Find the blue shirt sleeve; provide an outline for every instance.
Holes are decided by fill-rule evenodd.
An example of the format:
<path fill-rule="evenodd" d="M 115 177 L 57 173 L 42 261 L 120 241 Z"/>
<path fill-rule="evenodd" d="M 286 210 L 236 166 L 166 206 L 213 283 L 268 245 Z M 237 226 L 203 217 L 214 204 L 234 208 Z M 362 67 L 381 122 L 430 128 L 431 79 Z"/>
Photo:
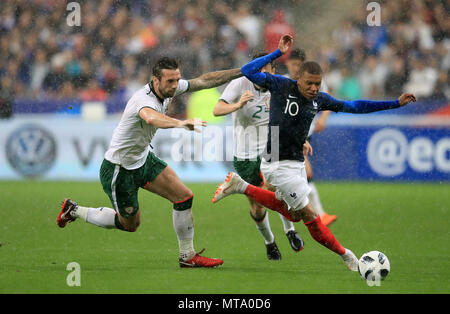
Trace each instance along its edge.
<path fill-rule="evenodd" d="M 324 100 L 320 110 L 331 110 L 337 112 L 343 112 L 360 114 L 369 113 L 377 111 L 386 110 L 392 109 L 400 107 L 399 100 L 387 101 L 361 100 L 348 101 L 344 100 L 337 99 L 333 97 L 326 93 L 320 93 Z"/>
<path fill-rule="evenodd" d="M 276 59 L 282 55 L 281 51 L 278 49 L 273 52 L 269 54 L 253 60 L 245 65 L 241 68 L 241 72 L 251 81 L 257 85 L 269 88 L 270 83 L 270 79 L 267 78 L 270 74 L 262 73 L 260 71 L 262 67 Z"/>

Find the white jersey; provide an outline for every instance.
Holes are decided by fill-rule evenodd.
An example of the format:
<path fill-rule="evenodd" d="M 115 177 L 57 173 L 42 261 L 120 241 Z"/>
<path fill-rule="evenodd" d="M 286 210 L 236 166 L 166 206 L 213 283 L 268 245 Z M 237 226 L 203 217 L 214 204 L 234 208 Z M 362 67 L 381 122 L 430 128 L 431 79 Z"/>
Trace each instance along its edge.
<path fill-rule="evenodd" d="M 268 134 L 268 130 L 267 126 L 269 122 L 270 96 L 270 92 L 256 89 L 253 83 L 245 77 L 241 77 L 230 82 L 221 95 L 220 99 L 228 103 L 233 103 L 237 102 L 243 93 L 249 89 L 255 97 L 242 107 L 232 113 L 233 124 L 234 148 L 234 156 L 241 159 L 255 159 L 264 152 Z"/>
<path fill-rule="evenodd" d="M 151 89 L 149 83 L 136 91 L 128 101 L 120 121 L 113 133 L 110 145 L 104 156 L 106 160 L 119 165 L 129 170 L 136 169 L 142 166 L 145 162 L 150 150 L 149 145 L 157 130 L 157 127 L 145 123 L 139 115 L 140 110 L 146 107 L 151 108 L 160 113 L 165 114 L 172 99 L 173 98 L 166 98 L 161 102 Z M 174 97 L 187 91 L 189 85 L 188 81 L 180 79 Z"/>

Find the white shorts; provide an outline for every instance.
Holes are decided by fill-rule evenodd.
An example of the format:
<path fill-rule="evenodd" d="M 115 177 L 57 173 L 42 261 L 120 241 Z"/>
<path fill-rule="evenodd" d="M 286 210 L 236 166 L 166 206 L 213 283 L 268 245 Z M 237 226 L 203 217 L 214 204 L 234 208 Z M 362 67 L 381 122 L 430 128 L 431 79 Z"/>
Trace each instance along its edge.
<path fill-rule="evenodd" d="M 309 202 L 308 194 L 309 196 L 311 189 L 308 184 L 306 173 L 305 164 L 304 162 L 289 160 L 285 160 L 274 162 L 266 162 L 263 157 L 260 168 L 262 173 L 266 181 L 276 189 L 275 194 L 277 199 L 282 200 L 289 206 L 289 210 L 299 210 L 305 207 Z"/>

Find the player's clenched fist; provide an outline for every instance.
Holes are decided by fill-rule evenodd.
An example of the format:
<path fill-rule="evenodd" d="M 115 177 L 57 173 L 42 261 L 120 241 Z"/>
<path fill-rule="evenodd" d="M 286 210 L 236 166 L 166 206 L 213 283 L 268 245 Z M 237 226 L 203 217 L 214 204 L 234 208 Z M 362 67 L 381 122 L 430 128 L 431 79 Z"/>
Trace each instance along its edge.
<path fill-rule="evenodd" d="M 243 93 L 245 94 L 242 94 L 239 100 L 240 108 L 244 106 L 249 101 L 254 97 L 254 94 L 250 91 L 248 90 Z"/>
<path fill-rule="evenodd" d="M 278 47 L 282 54 L 285 54 L 293 44 L 293 38 L 291 35 L 287 35 L 287 34 L 281 37 Z"/>
<path fill-rule="evenodd" d="M 207 122 L 200 119 L 193 118 L 195 119 L 190 119 L 182 121 L 181 122 L 182 126 L 187 129 L 191 131 L 194 131 L 199 133 L 202 131 L 199 129 L 195 127 L 197 126 L 201 126 L 205 127 L 207 124 Z"/>
<path fill-rule="evenodd" d="M 403 93 L 398 99 L 400 106 L 404 106 L 410 102 L 416 102 L 417 99 L 416 98 L 413 94 L 407 93 Z"/>

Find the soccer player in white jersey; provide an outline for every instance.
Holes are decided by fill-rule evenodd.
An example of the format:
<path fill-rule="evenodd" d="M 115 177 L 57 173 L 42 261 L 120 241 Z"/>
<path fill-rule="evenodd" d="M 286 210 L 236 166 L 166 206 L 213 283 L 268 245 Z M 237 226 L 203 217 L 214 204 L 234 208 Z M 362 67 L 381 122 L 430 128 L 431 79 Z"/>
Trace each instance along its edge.
<path fill-rule="evenodd" d="M 245 77 L 241 77 L 232 81 L 227 85 L 213 111 L 215 116 L 222 116 L 232 113 L 234 142 L 234 167 L 239 175 L 246 181 L 256 186 L 261 186 L 266 185 L 260 170 L 261 158 L 260 157 L 266 147 L 269 117 L 270 92 L 254 84 Z M 281 255 L 271 229 L 267 210 L 252 199 L 248 198 L 251 210 L 250 215 L 254 221 L 258 230 L 264 239 L 268 260 L 281 260 Z M 280 214 L 279 215 L 282 221 L 284 230 L 291 246 L 297 252 L 303 249 L 303 241 L 296 231 L 293 223 Z M 275 67 L 274 63 L 270 63 L 262 68 L 261 72 L 275 73 Z M 265 53 L 254 55 L 253 59 L 265 55 Z"/>
<path fill-rule="evenodd" d="M 310 200 L 312 205 L 320 216 L 323 223 L 327 226 L 337 219 L 337 215 L 331 215 L 325 212 L 321 203 L 318 191 L 313 181 L 313 173 L 312 166 L 306 154 L 305 155 L 305 165 L 308 182 L 311 191 L 308 197 Z M 293 49 L 286 63 L 288 71 L 287 77 L 296 80 L 298 80 L 300 76 L 300 68 L 307 57 L 303 49 Z M 323 131 L 325 128 L 327 119 L 331 112 L 332 111 L 324 111 L 317 115 L 316 115 L 311 124 L 308 135 L 308 141 L 310 141 L 312 134 Z M 329 93 L 326 83 L 322 80 L 320 91 L 322 92 Z"/>
<path fill-rule="evenodd" d="M 135 93 L 128 101 L 118 126 L 114 131 L 110 145 L 105 155 L 100 171 L 100 179 L 103 189 L 110 199 L 113 208 L 104 207 L 96 208 L 82 207 L 68 197 L 62 204 L 60 213 L 57 218 L 57 225 L 62 228 L 79 217 L 89 223 L 108 229 L 118 229 L 130 232 L 136 231 L 140 223 L 140 214 L 138 200 L 138 189 L 142 188 L 161 196 L 173 203 L 173 224 L 179 243 L 179 267 L 214 267 L 220 265 L 224 262 L 220 259 L 207 258 L 195 252 L 193 243 L 194 233 L 193 215 L 191 210 L 193 199 L 193 192 L 184 185 L 172 168 L 153 154 L 150 150 L 149 145 L 158 128 L 183 128 L 198 131 L 197 126 L 206 126 L 206 122 L 198 119 L 178 120 L 165 115 L 173 97 L 186 92 L 192 92 L 222 85 L 243 75 L 239 68 L 208 73 L 191 80 L 181 79 L 181 75 L 177 61 L 171 58 L 164 57 L 157 61 L 152 70 L 153 74 L 152 80 Z"/>

